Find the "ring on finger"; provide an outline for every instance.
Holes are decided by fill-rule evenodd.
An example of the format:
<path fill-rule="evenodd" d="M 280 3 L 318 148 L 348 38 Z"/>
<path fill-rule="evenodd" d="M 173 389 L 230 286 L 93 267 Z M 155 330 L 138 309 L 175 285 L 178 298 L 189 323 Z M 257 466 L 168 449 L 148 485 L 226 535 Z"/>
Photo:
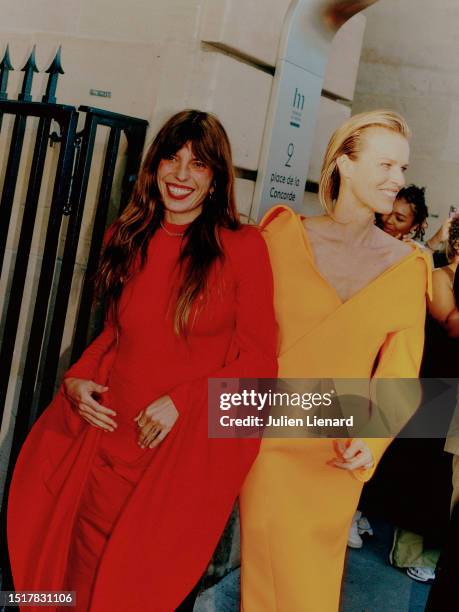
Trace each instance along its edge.
<path fill-rule="evenodd" d="M 150 433 L 149 439 L 150 437 L 149 443 L 158 437 L 162 431 L 162 427 L 161 427 L 158 425 L 157 429 L 156 429 L 152 432 L 150 432 Z M 151 435 L 152 433 L 153 433 L 153 435 Z"/>
<path fill-rule="evenodd" d="M 155 441 L 157 437 L 161 434 L 162 430 L 162 428 L 161 428 L 156 431 L 152 433 L 151 431 L 145 441 L 145 445 L 148 446 L 153 442 Z"/>
<path fill-rule="evenodd" d="M 146 437 L 150 437 L 151 434 L 154 434 L 154 436 L 158 435 L 161 431 L 162 429 L 160 424 L 156 422 L 155 423 L 152 427 L 151 427 L 146 436 Z"/>

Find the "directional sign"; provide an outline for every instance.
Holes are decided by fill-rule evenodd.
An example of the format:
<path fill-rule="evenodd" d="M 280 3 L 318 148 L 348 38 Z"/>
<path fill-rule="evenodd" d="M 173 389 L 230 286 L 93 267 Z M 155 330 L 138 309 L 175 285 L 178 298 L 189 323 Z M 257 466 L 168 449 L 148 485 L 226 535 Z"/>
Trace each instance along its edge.
<path fill-rule="evenodd" d="M 265 129 L 260 162 L 251 213 L 251 218 L 258 219 L 274 204 L 283 203 L 298 211 L 302 206 L 323 81 L 331 42 L 338 28 L 355 14 L 377 0 L 293 0 L 284 22 Z"/>

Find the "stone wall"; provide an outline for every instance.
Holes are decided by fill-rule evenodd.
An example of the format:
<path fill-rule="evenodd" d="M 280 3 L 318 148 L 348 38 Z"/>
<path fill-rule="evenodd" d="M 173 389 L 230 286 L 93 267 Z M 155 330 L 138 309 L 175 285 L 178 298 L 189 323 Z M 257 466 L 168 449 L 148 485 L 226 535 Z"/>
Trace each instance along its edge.
<path fill-rule="evenodd" d="M 407 180 L 426 187 L 427 201 L 431 215 L 427 236 L 437 229 L 441 220 L 447 216 L 450 205 L 459 206 L 459 133 L 459 38 L 457 34 L 459 19 L 459 3 L 455 0 L 443 0 L 437 3 L 426 0 L 381 0 L 365 11 L 367 22 L 353 108 L 353 113 L 380 107 L 392 108 L 404 115 L 413 131 L 410 168 L 407 174 Z"/>

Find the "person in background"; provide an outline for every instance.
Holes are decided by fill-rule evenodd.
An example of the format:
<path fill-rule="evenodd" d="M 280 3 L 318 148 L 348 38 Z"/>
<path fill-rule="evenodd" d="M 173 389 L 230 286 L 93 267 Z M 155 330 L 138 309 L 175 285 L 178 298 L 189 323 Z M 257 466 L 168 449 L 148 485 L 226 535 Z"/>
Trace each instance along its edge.
<path fill-rule="evenodd" d="M 445 450 L 452 455 L 452 480 L 451 517 L 446 542 L 441 552 L 436 569 L 436 576 L 430 591 L 426 608 L 426 612 L 443 612 L 447 610 L 459 608 L 459 556 L 458 552 L 459 548 L 459 389 L 457 389 L 456 406 L 446 440 Z M 439 298 L 435 305 L 435 292 L 433 302 L 429 305 L 432 315 L 443 328 L 451 342 L 450 346 L 452 362 L 456 364 L 455 377 L 459 379 L 459 311 L 459 218 L 454 218 L 450 225 L 449 238 L 446 251 L 450 260 L 447 270 L 443 268 L 436 271 L 435 284 Z M 451 284 L 451 274 L 454 270 L 454 276 Z"/>
<path fill-rule="evenodd" d="M 425 199 L 425 188 L 411 184 L 400 191 L 394 204 L 393 212 L 386 215 L 375 214 L 375 221 L 376 225 L 391 235 L 401 240 L 413 240 L 422 246 L 427 247 L 432 253 L 434 267 L 441 267 L 448 265 L 448 259 L 444 249 L 448 239 L 448 233 L 452 218 L 459 213 L 451 211 L 434 235 L 430 238 L 424 241 L 425 233 L 429 214 Z"/>
<path fill-rule="evenodd" d="M 447 265 L 436 269 L 433 274 L 432 278 L 433 286 L 433 298 L 428 305 L 428 310 L 433 319 L 442 327 L 450 338 L 456 338 L 459 334 L 459 329 L 454 289 L 455 276 L 459 260 L 459 217 L 455 216 L 449 219 L 448 239 L 446 247 L 446 256 L 448 261 Z"/>
<path fill-rule="evenodd" d="M 396 198 L 393 209 L 389 214 L 382 214 L 376 213 L 375 218 L 376 225 L 395 238 L 402 240 L 410 239 L 419 242 L 423 241 L 427 225 L 428 211 L 425 199 L 425 188 L 412 184 L 401 189 Z"/>
<path fill-rule="evenodd" d="M 425 245 L 432 251 L 434 264 L 435 268 L 443 267 L 448 265 L 448 257 L 446 253 L 446 249 L 449 235 L 449 229 L 453 218 L 457 217 L 459 213 L 454 211 L 455 207 L 451 207 L 449 215 L 443 222 L 435 234 L 425 242 Z"/>
<path fill-rule="evenodd" d="M 452 508 L 459 497 L 459 470 L 455 464 L 459 450 L 458 437 L 449 435 L 445 443 L 444 438 L 396 439 L 383 459 L 372 481 L 364 489 L 360 507 L 376 515 L 380 514 L 395 524 L 394 537 L 390 553 L 390 561 L 393 566 L 404 569 L 409 577 L 420 582 L 433 582 L 440 550 L 447 538 L 450 498 Z M 433 293 L 428 302 L 424 353 L 421 368 L 421 376 L 426 379 L 441 378 L 455 378 L 459 376 L 459 344 L 453 338 L 459 334 L 459 321 L 453 286 L 459 255 L 459 218 L 453 216 L 439 229 L 449 228 L 445 252 L 449 264 L 435 270 L 432 277 Z M 453 490 L 451 496 L 451 459 L 443 449 L 453 453 Z M 417 456 L 416 464 L 405 464 L 402 459 L 407 456 Z M 426 497 L 426 487 L 429 492 Z"/>

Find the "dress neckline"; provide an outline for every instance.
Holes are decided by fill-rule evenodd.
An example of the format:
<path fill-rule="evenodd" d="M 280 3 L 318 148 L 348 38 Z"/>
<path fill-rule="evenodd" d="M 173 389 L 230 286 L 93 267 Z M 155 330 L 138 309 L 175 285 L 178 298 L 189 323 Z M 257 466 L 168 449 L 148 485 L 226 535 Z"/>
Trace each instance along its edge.
<path fill-rule="evenodd" d="M 417 246 L 413 245 L 412 252 L 404 256 L 385 269 L 368 283 L 348 298 L 349 299 L 344 300 L 340 297 L 335 288 L 322 274 L 318 268 L 315 259 L 311 243 L 306 229 L 302 220 L 308 217 L 296 215 L 299 225 L 300 223 L 304 243 L 311 265 L 317 275 L 322 281 L 334 294 L 340 306 L 351 302 L 363 293 L 368 290 L 376 283 L 384 278 L 388 274 L 409 260 L 421 254 L 420 250 Z"/>
<path fill-rule="evenodd" d="M 171 237 L 182 237 L 187 229 L 191 224 L 191 223 L 180 224 L 172 223 L 163 218 L 160 226 L 165 234 Z"/>
<path fill-rule="evenodd" d="M 408 254 L 387 268 L 375 278 L 346 300 L 342 300 L 332 285 L 322 275 L 318 269 L 315 262 L 311 244 L 305 228 L 301 219 L 301 215 L 289 207 L 283 204 L 279 204 L 267 211 L 260 222 L 260 226 L 263 231 L 269 231 L 269 225 L 274 222 L 279 216 L 280 227 L 276 229 L 285 233 L 289 238 L 289 245 L 294 249 L 295 244 L 298 244 L 298 255 L 303 255 L 317 276 L 330 291 L 334 295 L 339 307 L 352 303 L 354 301 L 380 281 L 400 267 L 412 260 L 419 258 L 423 259 L 427 269 L 426 293 L 431 299 L 432 295 L 431 271 L 431 262 L 429 256 L 416 245 L 412 245 L 412 252 Z M 292 250 L 289 250 L 289 256 L 293 259 Z M 301 243 L 303 248 L 300 249 Z"/>

